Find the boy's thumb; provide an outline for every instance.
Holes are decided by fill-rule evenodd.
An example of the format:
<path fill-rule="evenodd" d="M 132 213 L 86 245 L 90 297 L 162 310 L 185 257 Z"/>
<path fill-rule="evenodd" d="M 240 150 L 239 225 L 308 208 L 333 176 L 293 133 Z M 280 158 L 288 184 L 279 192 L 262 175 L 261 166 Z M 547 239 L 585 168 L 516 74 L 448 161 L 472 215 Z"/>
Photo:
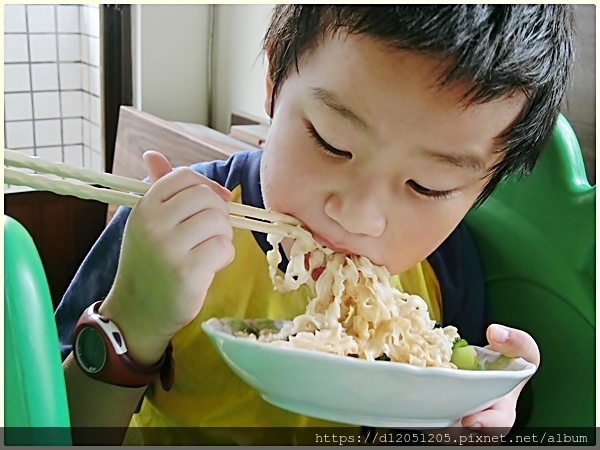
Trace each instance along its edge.
<path fill-rule="evenodd" d="M 155 182 L 172 171 L 172 167 L 166 157 L 160 153 L 155 151 L 146 151 L 143 155 L 143 159 L 146 165 L 151 183 Z"/>
<path fill-rule="evenodd" d="M 496 324 L 488 326 L 487 337 L 489 344 L 489 348 L 510 357 L 517 358 L 519 357 L 538 366 L 540 361 L 540 356 L 539 349 L 534 339 L 527 333 L 521 330 L 516 329 Z"/>

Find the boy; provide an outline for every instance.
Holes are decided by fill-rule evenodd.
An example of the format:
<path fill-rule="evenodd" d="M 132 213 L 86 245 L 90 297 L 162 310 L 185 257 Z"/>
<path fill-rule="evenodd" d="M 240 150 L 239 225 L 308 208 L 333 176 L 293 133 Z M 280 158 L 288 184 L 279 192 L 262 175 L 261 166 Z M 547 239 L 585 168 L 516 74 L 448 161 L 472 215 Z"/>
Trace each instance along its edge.
<path fill-rule="evenodd" d="M 296 415 L 268 405 L 225 366 L 200 329 L 200 323 L 210 317 L 291 318 L 304 312 L 306 292 L 274 293 L 268 275 L 265 253 L 269 248 L 265 235 L 231 228 L 225 201 L 233 201 L 294 215 L 308 227 L 317 241 L 338 251 L 364 255 L 389 269 L 395 286 L 426 299 L 433 319 L 455 327 L 471 344 L 488 345 L 502 353 L 540 363 L 537 345 L 525 332 L 487 323 L 482 276 L 474 244 L 461 220 L 473 205 L 481 203 L 507 174 L 530 171 L 552 128 L 569 78 L 573 55 L 572 8 L 558 5 L 338 6 L 277 6 L 263 44 L 269 61 L 266 110 L 273 117 L 267 144 L 262 152 L 236 154 L 227 162 L 206 163 L 173 171 L 162 155 L 150 152 L 144 156 L 153 186 L 132 210 L 120 209 L 82 265 L 56 312 L 73 426 L 142 427 L 129 433 L 125 442 L 153 444 L 266 443 L 258 428 L 256 438 L 212 435 L 217 427 L 318 426 L 327 422 Z M 121 332 L 134 368 L 128 380 L 102 373 L 99 382 L 86 375 L 72 357 L 73 330 L 84 309 L 102 299 L 98 312 L 116 324 Z M 512 427 L 521 386 L 486 410 L 461 419 L 463 427 Z M 158 376 L 147 386 L 122 388 L 115 385 L 134 380 L 134 371 L 155 373 L 170 341 L 177 372 L 171 390 L 164 390 Z"/>

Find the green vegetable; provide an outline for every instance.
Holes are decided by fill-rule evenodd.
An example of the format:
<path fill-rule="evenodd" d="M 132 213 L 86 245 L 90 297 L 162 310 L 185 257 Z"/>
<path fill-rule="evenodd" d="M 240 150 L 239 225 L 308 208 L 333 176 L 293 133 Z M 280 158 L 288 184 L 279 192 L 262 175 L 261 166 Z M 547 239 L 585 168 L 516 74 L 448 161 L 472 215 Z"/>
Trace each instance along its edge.
<path fill-rule="evenodd" d="M 468 342 L 464 339 L 458 338 L 456 338 L 453 343 L 452 351 L 453 349 L 453 351 L 458 348 L 462 348 L 463 347 L 468 346 Z"/>
<path fill-rule="evenodd" d="M 387 355 L 383 354 L 379 357 L 375 359 L 377 360 L 384 361 L 390 361 L 390 359 Z"/>
<path fill-rule="evenodd" d="M 492 362 L 486 361 L 484 365 L 484 369 L 487 370 L 502 370 L 506 368 L 509 364 L 511 362 L 511 358 L 508 357 L 504 355 L 500 355 L 496 360 Z"/>
<path fill-rule="evenodd" d="M 344 326 L 348 326 L 347 325 L 354 315 L 355 314 L 355 310 L 354 306 L 350 306 L 349 309 L 348 315 L 344 322 L 343 321 Z"/>
<path fill-rule="evenodd" d="M 456 365 L 458 369 L 469 370 L 473 370 L 477 369 L 477 354 L 474 347 L 468 345 L 467 341 L 463 339 L 456 339 L 453 345 L 452 353 L 451 362 Z"/>
<path fill-rule="evenodd" d="M 244 332 L 245 333 L 254 335 L 258 337 L 259 336 L 259 332 L 256 330 L 248 326 L 244 326 L 240 331 Z"/>

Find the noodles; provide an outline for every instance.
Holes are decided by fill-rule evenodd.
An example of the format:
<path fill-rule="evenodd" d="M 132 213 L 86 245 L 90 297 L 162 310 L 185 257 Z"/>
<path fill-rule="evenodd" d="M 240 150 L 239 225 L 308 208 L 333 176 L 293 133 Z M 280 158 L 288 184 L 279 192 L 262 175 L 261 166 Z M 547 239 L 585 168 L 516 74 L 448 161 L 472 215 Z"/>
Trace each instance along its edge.
<path fill-rule="evenodd" d="M 347 256 L 324 247 L 314 241 L 310 233 L 299 227 L 304 237 L 295 240 L 291 250 L 288 267 L 283 277 L 277 274 L 277 267 L 281 260 L 279 245 L 283 237 L 271 234 L 266 237 L 273 247 L 267 254 L 269 273 L 275 289 L 284 292 L 297 289 L 303 284 L 308 284 L 312 294 L 304 314 L 298 316 L 280 330 L 262 330 L 257 339 L 275 345 L 308 349 L 372 360 L 385 356 L 392 361 L 403 362 L 418 366 L 457 367 L 450 362 L 454 340 L 459 337 L 456 328 L 451 326 L 440 328 L 430 319 L 427 305 L 421 297 L 402 293 L 389 284 L 390 275 L 386 268 L 372 264 L 370 260 L 362 256 Z M 317 277 L 312 275 L 315 269 L 323 272 Z"/>

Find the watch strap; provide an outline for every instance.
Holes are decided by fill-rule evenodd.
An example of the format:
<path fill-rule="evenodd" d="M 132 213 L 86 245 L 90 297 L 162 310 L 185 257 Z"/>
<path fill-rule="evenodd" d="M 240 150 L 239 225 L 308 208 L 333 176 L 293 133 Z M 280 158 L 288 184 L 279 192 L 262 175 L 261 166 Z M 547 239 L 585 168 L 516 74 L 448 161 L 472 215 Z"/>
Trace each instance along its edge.
<path fill-rule="evenodd" d="M 81 316 L 75 328 L 75 341 L 83 328 L 92 327 L 99 331 L 106 346 L 106 360 L 104 366 L 97 372 L 87 371 L 82 365 L 77 354 L 75 359 L 85 373 L 96 380 L 123 387 L 144 387 L 151 383 L 159 375 L 162 387 L 166 392 L 171 389 L 174 379 L 174 364 L 172 356 L 172 345 L 170 341 L 160 360 L 151 366 L 145 366 L 137 363 L 129 357 L 126 344 L 121 331 L 115 323 L 98 312 L 102 301 L 98 301 L 88 307 Z M 74 347 L 75 352 L 79 352 L 76 341 Z"/>

